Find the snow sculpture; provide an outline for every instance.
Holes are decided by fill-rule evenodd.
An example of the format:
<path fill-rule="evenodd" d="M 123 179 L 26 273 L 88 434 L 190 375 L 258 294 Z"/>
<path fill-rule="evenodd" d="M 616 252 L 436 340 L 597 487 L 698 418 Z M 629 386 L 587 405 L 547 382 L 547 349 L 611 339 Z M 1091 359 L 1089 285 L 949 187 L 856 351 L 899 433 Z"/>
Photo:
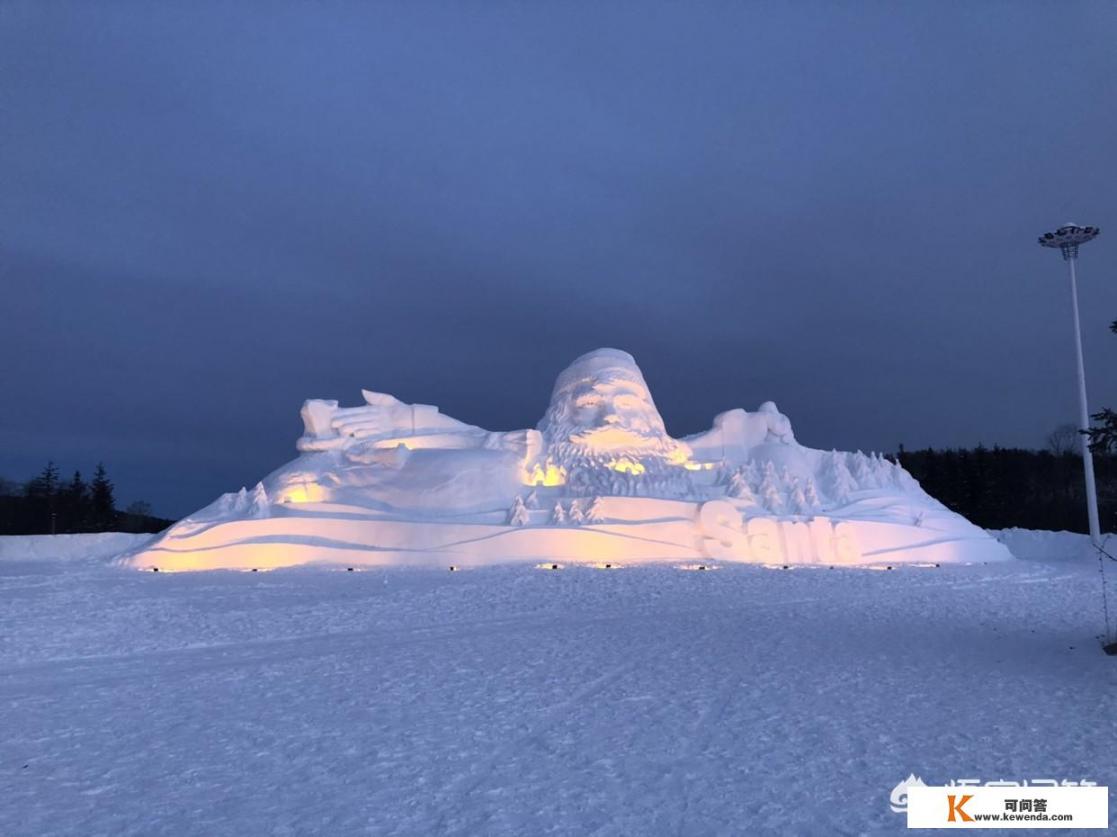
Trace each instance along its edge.
<path fill-rule="evenodd" d="M 741 500 L 751 502 L 755 502 L 755 497 L 744 469 L 737 469 L 731 476 L 727 485 L 727 493 L 730 497 Z"/>
<path fill-rule="evenodd" d="M 850 502 L 853 494 L 857 489 L 857 482 L 850 471 L 846 461 L 846 455 L 835 451 L 826 455 L 825 476 L 830 497 L 838 505 L 844 505 Z"/>
<path fill-rule="evenodd" d="M 453 433 L 474 436 L 484 435 L 484 431 L 440 414 L 437 407 L 419 404 L 407 405 L 390 395 L 362 390 L 366 405 L 353 408 L 339 408 L 337 401 L 309 400 L 304 403 L 301 413 L 306 432 L 296 445 L 300 451 L 328 450 L 343 447 L 349 439 L 381 440 L 389 443 L 393 440 L 433 434 Z"/>
<path fill-rule="evenodd" d="M 777 475 L 773 464 L 769 460 L 764 468 L 759 490 L 760 500 L 763 506 L 770 512 L 777 515 L 781 514 L 784 510 L 785 505 L 780 481 Z"/>
<path fill-rule="evenodd" d="M 584 518 L 587 523 L 600 523 L 603 519 L 604 515 L 603 504 L 600 497 L 594 497 L 585 512 Z"/>
<path fill-rule="evenodd" d="M 645 380 L 631 355 L 618 350 L 602 349 L 582 356 L 558 376 L 547 411 L 537 427 L 542 435 L 548 467 L 556 468 L 575 493 L 590 494 L 596 490 L 625 492 L 625 486 L 647 485 L 658 477 L 679 476 L 679 467 L 691 461 L 688 445 L 669 437 Z M 645 480 L 616 479 L 616 474 L 632 477 L 648 476 Z"/>
<path fill-rule="evenodd" d="M 808 513 L 813 513 L 821 509 L 821 501 L 818 494 L 815 480 L 812 476 L 807 476 L 804 481 L 803 489 L 805 504 L 804 506 Z"/>
<path fill-rule="evenodd" d="M 582 504 L 580 500 L 573 500 L 570 504 L 567 518 L 570 523 L 576 525 L 580 525 L 586 522 L 586 516 L 583 510 Z"/>
<path fill-rule="evenodd" d="M 680 439 L 670 436 L 641 371 L 629 353 L 602 348 L 579 357 L 558 375 L 547 410 L 535 429 L 493 433 L 441 414 L 436 406 L 405 403 L 387 394 L 363 390 L 363 405 L 342 408 L 336 400 L 311 399 L 301 406 L 304 432 L 295 445 L 300 455 L 249 490 L 228 494 L 180 522 L 126 561 L 131 566 L 175 570 L 220 568 L 255 569 L 310 563 L 375 564 L 418 563 L 459 566 L 511 560 L 598 564 L 711 559 L 768 563 L 882 563 L 998 560 L 1010 557 L 1004 547 L 927 495 L 902 467 L 880 456 L 810 449 L 797 442 L 790 420 L 769 400 L 752 413 L 740 408 L 718 413 L 710 430 Z"/>
<path fill-rule="evenodd" d="M 759 445 L 768 443 L 790 445 L 795 443 L 790 421 L 786 416 L 780 413 L 774 402 L 768 401 L 762 404 L 755 413 L 749 413 L 742 409 L 729 410 L 716 416 L 711 430 L 684 439 L 696 455 L 737 463 L 747 461 L 752 450 Z"/>
<path fill-rule="evenodd" d="M 518 526 L 525 526 L 529 521 L 529 513 L 522 498 L 517 495 L 513 502 L 508 514 L 508 521 L 509 525 Z"/>

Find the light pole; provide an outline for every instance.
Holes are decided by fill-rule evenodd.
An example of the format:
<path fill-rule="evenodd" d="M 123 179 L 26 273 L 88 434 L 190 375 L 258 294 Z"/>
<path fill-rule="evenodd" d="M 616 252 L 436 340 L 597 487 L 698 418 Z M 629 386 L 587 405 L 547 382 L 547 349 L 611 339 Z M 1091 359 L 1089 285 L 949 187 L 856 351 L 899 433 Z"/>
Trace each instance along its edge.
<path fill-rule="evenodd" d="M 1093 239 L 1101 231 L 1098 227 L 1067 224 L 1052 232 L 1048 232 L 1039 237 L 1038 242 L 1041 246 L 1060 249 L 1068 267 L 1071 291 L 1077 364 L 1080 416 L 1080 430 L 1084 431 L 1090 428 L 1079 313 L 1076 271 L 1079 246 Z M 1095 547 L 1100 547 L 1100 529 L 1093 461 L 1088 438 L 1083 432 L 1081 436 L 1090 537 Z"/>

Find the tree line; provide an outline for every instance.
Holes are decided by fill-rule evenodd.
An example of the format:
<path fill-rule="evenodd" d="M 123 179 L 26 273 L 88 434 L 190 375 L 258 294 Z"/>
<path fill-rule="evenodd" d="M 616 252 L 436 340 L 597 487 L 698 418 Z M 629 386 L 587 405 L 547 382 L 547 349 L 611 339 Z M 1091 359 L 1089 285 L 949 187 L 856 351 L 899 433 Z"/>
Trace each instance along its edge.
<path fill-rule="evenodd" d="M 919 481 L 925 491 L 948 507 L 982 528 L 997 529 L 1015 527 L 1088 533 L 1083 465 L 1080 453 L 1062 444 L 1057 444 L 1047 450 L 1034 450 L 980 446 L 970 449 L 900 451 L 894 458 Z M 1117 456 L 1107 452 L 1095 453 L 1095 467 L 1101 523 L 1104 531 L 1117 531 Z M 1072 440 L 1077 433 L 1071 428 Z"/>
<path fill-rule="evenodd" d="M 0 479 L 0 534 L 9 535 L 85 533 L 111 531 L 137 532 L 158 532 L 170 525 L 171 521 L 153 516 L 149 505 L 142 501 L 134 502 L 123 510 L 117 510 L 113 485 L 103 464 L 97 464 L 92 480 L 87 483 L 78 470 L 68 480 L 62 479 L 54 462 L 49 462 L 38 475 L 23 484 Z"/>
<path fill-rule="evenodd" d="M 980 447 L 973 449 L 905 451 L 902 446 L 896 458 L 920 483 L 928 493 L 981 527 L 997 529 L 1011 527 L 1088 532 L 1080 431 L 1072 425 L 1065 425 L 1048 436 L 1046 451 Z M 1103 531 L 1117 532 L 1117 411 L 1106 408 L 1092 415 L 1093 427 L 1086 432 L 1094 456 L 1100 520 Z M 1109 327 L 1117 335 L 1117 320 Z"/>

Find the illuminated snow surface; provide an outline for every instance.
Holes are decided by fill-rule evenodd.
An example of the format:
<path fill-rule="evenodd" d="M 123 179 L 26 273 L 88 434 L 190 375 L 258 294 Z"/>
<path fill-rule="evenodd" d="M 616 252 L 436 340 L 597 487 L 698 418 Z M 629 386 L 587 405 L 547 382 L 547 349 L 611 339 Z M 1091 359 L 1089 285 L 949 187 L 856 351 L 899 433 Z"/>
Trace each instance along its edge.
<path fill-rule="evenodd" d="M 172 526 L 160 538 L 121 559 L 129 567 L 167 572 L 218 569 L 271 569 L 309 564 L 443 566 L 448 563 L 473 566 L 551 561 L 586 563 L 679 561 L 717 559 L 776 564 L 968 563 L 1012 559 L 1002 545 L 924 492 L 915 479 L 899 465 L 879 455 L 807 448 L 796 440 L 790 420 L 769 400 L 751 412 L 736 407 L 714 417 L 711 429 L 678 439 L 670 436 L 634 357 L 618 349 L 597 349 L 574 360 L 556 379 L 549 405 L 536 428 L 494 433 L 448 417 L 431 405 L 403 403 L 389 394 L 363 390 L 364 405 L 342 408 L 336 400 L 309 399 L 300 410 L 305 432 L 296 442 L 299 457 L 266 476 L 252 488 L 226 494 Z"/>
<path fill-rule="evenodd" d="M 884 571 L 806 567 L 786 571 L 739 565 L 688 573 L 667 565 L 547 571 L 520 565 L 461 571 L 394 567 L 353 573 L 308 567 L 264 573 L 142 573 L 111 566 L 103 536 L 82 559 L 75 541 L 59 541 L 56 561 L 45 539 L 0 539 L 0 792 L 1 834 L 819 834 L 898 833 L 905 819 L 889 809 L 890 790 L 912 772 L 932 784 L 957 779 L 1082 778 L 1117 786 L 1117 661 L 1099 652 L 1100 607 L 1097 562 L 1061 553 L 1034 560 Z M 1076 549 L 1068 540 L 1014 532 L 1017 541 Z"/>

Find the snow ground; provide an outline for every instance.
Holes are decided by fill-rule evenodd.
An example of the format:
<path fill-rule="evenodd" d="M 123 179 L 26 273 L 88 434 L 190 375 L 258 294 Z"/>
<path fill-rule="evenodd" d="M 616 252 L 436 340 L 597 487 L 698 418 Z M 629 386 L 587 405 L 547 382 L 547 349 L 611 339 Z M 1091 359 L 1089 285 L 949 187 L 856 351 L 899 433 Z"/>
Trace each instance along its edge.
<path fill-rule="evenodd" d="M 911 772 L 936 785 L 954 779 L 1082 778 L 1117 786 L 1117 661 L 1099 652 L 1100 604 L 1097 562 L 1041 560 L 939 568 L 773 570 L 743 565 L 693 573 L 659 565 L 616 570 L 497 567 L 459 572 L 396 568 L 353 573 L 315 569 L 252 573 L 151 574 L 113 568 L 104 561 L 55 561 L 9 552 L 0 565 L 0 834 L 890 834 L 904 831 L 904 817 L 889 810 L 889 792 Z"/>

